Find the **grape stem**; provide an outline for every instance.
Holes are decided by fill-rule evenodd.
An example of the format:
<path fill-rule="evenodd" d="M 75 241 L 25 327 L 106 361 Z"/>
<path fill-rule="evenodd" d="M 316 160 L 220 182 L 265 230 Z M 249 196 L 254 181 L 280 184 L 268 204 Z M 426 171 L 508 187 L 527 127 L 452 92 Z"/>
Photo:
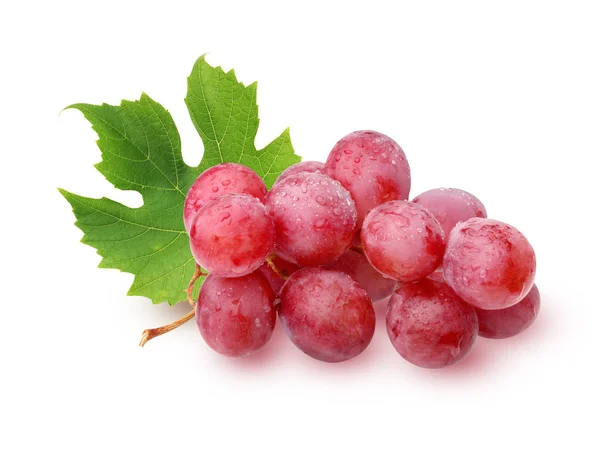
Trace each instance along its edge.
<path fill-rule="evenodd" d="M 193 288 L 196 281 L 199 277 L 207 275 L 203 271 L 202 273 L 201 267 L 196 263 L 195 271 L 193 276 L 190 281 L 186 290 L 188 302 L 192 307 L 195 307 L 195 301 L 192 297 Z"/>
<path fill-rule="evenodd" d="M 142 348 L 150 340 L 177 328 L 191 319 L 195 315 L 195 310 L 193 310 L 181 318 L 167 325 L 156 328 L 144 330 L 142 334 L 142 338 L 139 344 Z"/>
<path fill-rule="evenodd" d="M 363 245 L 357 245 L 355 246 L 351 246 L 350 249 L 351 250 L 361 254 L 364 254 L 364 250 L 362 246 Z"/>
<path fill-rule="evenodd" d="M 267 262 L 271 269 L 278 275 L 285 280 L 289 279 L 289 275 L 288 275 L 283 272 L 274 264 L 273 260 L 275 256 L 273 255 L 268 257 L 266 262 Z"/>
<path fill-rule="evenodd" d="M 195 271 L 188 285 L 188 287 L 185 291 L 187 295 L 188 302 L 192 307 L 194 309 L 184 316 L 170 324 L 156 328 L 143 330 L 142 337 L 139 345 L 142 347 L 150 340 L 177 328 L 191 319 L 195 313 L 195 302 L 192 296 L 194 286 L 197 279 L 208 274 L 202 272 L 200 265 L 196 264 Z"/>

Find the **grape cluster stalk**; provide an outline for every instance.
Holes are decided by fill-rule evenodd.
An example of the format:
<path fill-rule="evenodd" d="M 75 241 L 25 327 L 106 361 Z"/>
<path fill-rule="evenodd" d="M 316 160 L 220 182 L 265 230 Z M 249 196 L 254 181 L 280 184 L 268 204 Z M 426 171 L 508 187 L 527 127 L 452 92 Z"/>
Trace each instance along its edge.
<path fill-rule="evenodd" d="M 373 302 L 387 299 L 386 330 L 393 347 L 406 361 L 424 368 L 442 368 L 458 362 L 468 354 L 478 337 L 497 339 L 510 337 L 527 330 L 539 313 L 541 298 L 535 283 L 536 255 L 527 238 L 512 225 L 489 218 L 482 202 L 472 194 L 458 188 L 439 188 L 426 191 L 409 200 L 411 181 L 410 168 L 404 151 L 390 136 L 367 130 L 350 133 L 335 144 L 325 162 L 300 162 L 283 171 L 269 191 L 256 172 L 240 164 L 224 163 L 205 170 L 190 188 L 184 204 L 183 219 L 197 267 L 186 293 L 193 310 L 172 324 L 144 331 L 141 343 L 172 330 L 194 317 L 202 337 L 210 348 L 225 356 L 243 357 L 260 350 L 270 339 L 278 317 L 291 342 L 308 356 L 324 362 L 341 362 L 359 356 L 369 345 L 376 329 Z M 195 280 L 206 275 L 197 299 L 192 298 Z"/>

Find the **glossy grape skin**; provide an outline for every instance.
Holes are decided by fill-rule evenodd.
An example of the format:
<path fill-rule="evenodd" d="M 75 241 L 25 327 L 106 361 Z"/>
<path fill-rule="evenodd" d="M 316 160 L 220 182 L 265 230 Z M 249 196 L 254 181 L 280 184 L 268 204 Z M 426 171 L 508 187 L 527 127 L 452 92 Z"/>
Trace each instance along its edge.
<path fill-rule="evenodd" d="M 251 169 L 245 166 L 234 163 L 224 163 L 209 168 L 199 175 L 188 191 L 184 204 L 184 225 L 188 234 L 194 218 L 202 206 L 208 201 L 223 194 L 234 193 L 239 193 L 248 194 L 257 198 L 263 203 L 267 192 L 266 186 L 259 176 Z"/>
<path fill-rule="evenodd" d="M 241 356 L 246 356 L 262 348 L 271 337 L 276 321 L 275 295 L 264 276 L 257 271 L 245 276 L 234 278 L 224 278 L 210 274 L 205 280 L 201 288 L 195 310 L 196 322 L 200 332 L 207 344 L 214 350 L 222 355 L 234 357 Z"/>
<path fill-rule="evenodd" d="M 518 303 L 510 307 L 498 310 L 488 310 L 476 309 L 479 321 L 479 335 L 486 338 L 498 339 L 512 337 L 522 332 L 530 326 L 536 318 L 539 312 L 541 300 L 539 291 L 535 283 L 528 294 Z"/>
<path fill-rule="evenodd" d="M 474 307 L 478 317 L 479 325 L 479 336 L 492 339 L 500 339 L 514 336 L 526 330 L 535 320 L 539 312 L 541 301 L 539 291 L 534 283 L 532 288 L 526 296 L 519 303 L 507 308 L 495 310 L 485 310 Z M 436 270 L 426 278 L 439 282 L 445 283 L 442 272 Z"/>
<path fill-rule="evenodd" d="M 282 181 L 286 178 L 302 172 L 306 172 L 323 173 L 325 165 L 324 163 L 317 161 L 305 161 L 294 164 L 283 171 L 276 180 L 274 184 L 275 185 Z"/>
<path fill-rule="evenodd" d="M 365 290 L 373 302 L 386 298 L 393 292 L 397 285 L 396 281 L 384 277 L 371 266 L 365 255 L 353 250 L 348 250 L 337 259 L 326 265 L 324 268 L 343 272 L 349 275 Z"/>
<path fill-rule="evenodd" d="M 318 268 L 303 268 L 292 275 L 286 282 L 282 290 L 279 316 L 286 333 L 298 348 L 313 358 L 326 362 L 341 362 L 357 356 L 367 347 L 373 336 L 375 328 L 375 313 L 370 299 L 365 291 L 345 273 Z"/>
<path fill-rule="evenodd" d="M 338 141 L 328 156 L 324 170 L 326 174 L 337 180 L 349 191 L 357 206 L 359 228 L 369 210 L 382 203 L 387 201 L 408 199 L 411 183 L 410 169 L 405 155 L 401 147 L 391 138 L 383 134 L 372 131 L 357 131 L 347 135 Z"/>
<path fill-rule="evenodd" d="M 361 238 L 364 251 L 369 261 L 373 267 L 386 277 L 403 282 L 410 282 L 424 278 L 433 272 L 441 263 L 444 251 L 443 230 L 432 214 L 419 205 L 409 201 L 390 201 L 382 204 L 371 210 L 365 219 L 361 233 Z"/>
<path fill-rule="evenodd" d="M 432 213 L 442 227 L 446 239 L 451 230 L 457 224 L 474 217 L 487 218 L 487 211 L 481 201 L 471 194 L 465 191 L 454 188 L 437 188 L 425 192 L 414 198 L 413 202 L 420 204 Z"/>
<path fill-rule="evenodd" d="M 461 359 L 470 351 L 478 334 L 478 322 L 475 308 L 462 301 L 446 284 L 428 279 L 401 285 L 392 295 L 389 302 L 386 317 L 386 326 L 388 335 L 394 347 L 403 358 L 418 366 L 426 368 L 441 368 L 455 363 Z"/>
<path fill-rule="evenodd" d="M 244 194 L 225 194 L 205 203 L 196 216 L 190 229 L 190 245 L 192 253 L 197 263 L 211 273 L 224 277 L 238 277 L 246 275 L 260 267 L 266 260 L 274 244 L 275 234 L 273 222 L 264 206 L 257 198 Z"/>
<path fill-rule="evenodd" d="M 506 308 L 516 304 L 524 298 L 530 290 L 534 282 L 536 267 L 536 257 L 533 249 L 524 235 L 511 225 L 491 219 L 473 218 L 465 222 L 460 223 L 450 232 L 443 261 L 444 280 L 463 300 L 476 307 L 491 310 Z"/>
<path fill-rule="evenodd" d="M 275 223 L 276 239 L 274 251 L 277 255 L 287 261 L 302 266 L 315 266 L 325 264 L 340 256 L 351 245 L 356 229 L 356 209 L 349 193 L 336 181 L 326 175 L 307 172 L 301 172 L 285 179 L 273 187 L 266 197 L 266 206 Z"/>

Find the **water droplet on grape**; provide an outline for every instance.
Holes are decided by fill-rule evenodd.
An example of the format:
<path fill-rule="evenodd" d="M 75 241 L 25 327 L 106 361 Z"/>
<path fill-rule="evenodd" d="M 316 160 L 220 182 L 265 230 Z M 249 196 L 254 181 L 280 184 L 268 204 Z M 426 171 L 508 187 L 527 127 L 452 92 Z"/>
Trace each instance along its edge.
<path fill-rule="evenodd" d="M 320 195 L 318 195 L 315 199 L 317 203 L 318 203 L 323 206 L 326 206 L 327 204 L 327 200 L 324 196 Z"/>
<path fill-rule="evenodd" d="M 361 160 L 360 157 L 355 157 L 354 160 L 355 163 L 360 163 Z"/>
<path fill-rule="evenodd" d="M 350 155 L 352 154 L 352 151 L 348 149 L 345 149 L 344 152 L 345 154 Z"/>
<path fill-rule="evenodd" d="M 222 185 L 225 186 L 227 186 L 231 184 L 231 180 L 224 180 L 223 182 L 222 180 Z"/>
<path fill-rule="evenodd" d="M 326 226 L 327 220 L 323 219 L 318 219 L 314 224 L 314 228 L 319 231 L 324 229 Z"/>
<path fill-rule="evenodd" d="M 212 187 L 212 192 L 213 192 L 215 193 L 219 191 L 219 188 L 217 186 L 213 186 L 215 187 Z"/>
<path fill-rule="evenodd" d="M 222 222 L 230 218 L 230 216 L 231 216 L 229 212 L 222 212 L 219 216 L 219 221 Z"/>

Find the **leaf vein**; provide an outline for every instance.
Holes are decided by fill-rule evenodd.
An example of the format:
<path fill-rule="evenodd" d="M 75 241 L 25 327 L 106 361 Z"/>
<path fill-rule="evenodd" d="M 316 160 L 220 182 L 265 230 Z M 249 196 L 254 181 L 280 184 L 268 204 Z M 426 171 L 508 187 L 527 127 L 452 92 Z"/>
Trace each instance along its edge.
<path fill-rule="evenodd" d="M 193 256 L 184 263 L 180 265 L 160 276 L 146 283 L 141 285 L 134 289 L 130 289 L 130 293 L 134 293 L 146 287 L 151 284 L 164 278 L 171 274 L 173 272 L 182 267 L 186 266 L 189 262 L 194 260 Z"/>

